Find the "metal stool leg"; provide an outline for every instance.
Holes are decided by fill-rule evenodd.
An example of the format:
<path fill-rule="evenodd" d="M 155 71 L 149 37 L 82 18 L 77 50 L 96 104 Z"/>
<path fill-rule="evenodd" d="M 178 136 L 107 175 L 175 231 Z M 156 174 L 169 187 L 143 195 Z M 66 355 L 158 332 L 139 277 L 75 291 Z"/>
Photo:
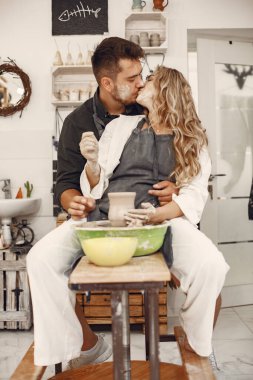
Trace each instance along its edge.
<path fill-rule="evenodd" d="M 149 349 L 149 312 L 148 299 L 147 290 L 145 290 L 144 293 L 144 314 L 145 332 L 145 347 L 146 357 L 146 361 L 149 360 L 149 354 L 150 356 Z"/>
<path fill-rule="evenodd" d="M 149 350 L 148 354 L 150 362 L 150 380 L 160 380 L 160 373 L 159 350 L 159 324 L 158 317 L 159 319 L 158 306 L 158 299 L 159 289 L 148 289 L 146 296 L 148 327 L 148 340 Z M 146 314 L 145 317 L 146 320 Z"/>
<path fill-rule="evenodd" d="M 112 317 L 112 328 L 113 344 L 114 380 L 130 380 L 131 378 L 130 346 L 130 334 L 129 323 L 128 300 L 128 291 L 124 290 L 120 291 L 112 291 L 111 295 Z M 122 350 L 119 348 L 122 347 Z"/>

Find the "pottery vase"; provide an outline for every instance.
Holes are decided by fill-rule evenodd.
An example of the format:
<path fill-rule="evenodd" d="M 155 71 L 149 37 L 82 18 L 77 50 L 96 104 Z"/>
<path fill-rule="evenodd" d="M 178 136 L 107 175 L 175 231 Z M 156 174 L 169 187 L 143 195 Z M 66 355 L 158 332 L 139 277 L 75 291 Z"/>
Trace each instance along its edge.
<path fill-rule="evenodd" d="M 71 53 L 68 52 L 66 58 L 65 66 L 66 65 L 73 65 L 73 61 Z"/>
<path fill-rule="evenodd" d="M 162 4 L 164 3 L 164 0 L 153 0 L 153 10 L 156 11 L 163 11 L 164 9 L 168 4 L 168 0 L 166 0 L 166 4 Z"/>
<path fill-rule="evenodd" d="M 84 65 L 84 61 L 83 54 L 80 52 L 79 52 L 76 63 L 76 65 Z"/>
<path fill-rule="evenodd" d="M 126 223 L 124 217 L 128 210 L 136 208 L 134 203 L 136 194 L 135 192 L 116 192 L 114 193 L 108 193 L 109 203 L 109 209 L 108 218 L 111 223 L 112 227 L 122 227 L 126 226 Z"/>
<path fill-rule="evenodd" d="M 57 49 L 55 56 L 55 58 L 53 64 L 54 66 L 58 66 L 63 65 L 63 62 L 60 51 L 58 50 Z"/>

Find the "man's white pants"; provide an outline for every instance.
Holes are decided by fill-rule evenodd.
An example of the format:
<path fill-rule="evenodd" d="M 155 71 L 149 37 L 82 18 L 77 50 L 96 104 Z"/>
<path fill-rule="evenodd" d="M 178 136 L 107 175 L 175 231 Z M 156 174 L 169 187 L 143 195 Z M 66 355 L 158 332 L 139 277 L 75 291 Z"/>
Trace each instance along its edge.
<path fill-rule="evenodd" d="M 79 356 L 83 342 L 83 338 L 81 326 L 75 313 L 75 294 L 68 287 L 68 274 L 73 264 L 82 253 L 80 244 L 75 234 L 74 227 L 77 222 L 69 220 L 42 238 L 30 251 L 27 257 L 27 269 L 29 277 L 33 306 L 35 350 L 35 364 L 41 366 L 66 361 Z M 174 261 L 171 271 L 180 281 L 182 290 L 187 296 L 180 313 L 180 320 L 183 328 L 186 333 L 191 346 L 200 356 L 208 356 L 212 350 L 211 343 L 216 300 L 223 286 L 226 274 L 229 268 L 222 255 L 208 238 L 187 220 L 183 217 L 171 220 Z"/>

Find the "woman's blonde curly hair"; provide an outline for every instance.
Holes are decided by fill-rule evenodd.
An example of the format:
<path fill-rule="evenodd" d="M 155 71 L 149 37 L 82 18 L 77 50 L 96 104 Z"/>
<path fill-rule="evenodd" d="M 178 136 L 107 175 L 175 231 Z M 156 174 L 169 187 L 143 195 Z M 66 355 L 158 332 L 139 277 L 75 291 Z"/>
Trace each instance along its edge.
<path fill-rule="evenodd" d="M 199 154 L 202 147 L 207 146 L 208 142 L 206 134 L 197 115 L 191 91 L 190 85 L 181 73 L 175 69 L 164 67 L 162 66 L 157 68 L 153 74 L 154 76 L 153 82 L 156 90 L 156 94 L 153 99 L 154 108 L 156 115 L 156 123 L 167 127 L 174 133 L 174 144 L 176 160 L 176 165 L 173 174 L 176 180 L 176 185 L 180 186 L 188 182 L 200 172 Z"/>

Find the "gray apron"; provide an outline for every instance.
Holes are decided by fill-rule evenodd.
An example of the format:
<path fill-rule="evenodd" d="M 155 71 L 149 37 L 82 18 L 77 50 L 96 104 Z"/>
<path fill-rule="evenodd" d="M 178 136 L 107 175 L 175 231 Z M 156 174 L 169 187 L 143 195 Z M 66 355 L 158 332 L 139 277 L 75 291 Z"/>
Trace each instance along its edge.
<path fill-rule="evenodd" d="M 155 207 L 159 206 L 158 198 L 148 194 L 148 190 L 152 189 L 153 185 L 163 180 L 175 181 L 170 176 L 174 169 L 175 165 L 175 158 L 173 142 L 173 135 L 156 135 L 152 128 L 142 129 L 145 119 L 139 122 L 126 143 L 121 156 L 119 165 L 115 169 L 109 181 L 109 186 L 105 191 L 101 199 L 97 201 L 97 208 L 89 216 L 88 220 L 94 220 L 107 219 L 109 208 L 108 192 L 136 192 L 135 208 L 139 208 L 142 202 L 151 202 Z"/>

